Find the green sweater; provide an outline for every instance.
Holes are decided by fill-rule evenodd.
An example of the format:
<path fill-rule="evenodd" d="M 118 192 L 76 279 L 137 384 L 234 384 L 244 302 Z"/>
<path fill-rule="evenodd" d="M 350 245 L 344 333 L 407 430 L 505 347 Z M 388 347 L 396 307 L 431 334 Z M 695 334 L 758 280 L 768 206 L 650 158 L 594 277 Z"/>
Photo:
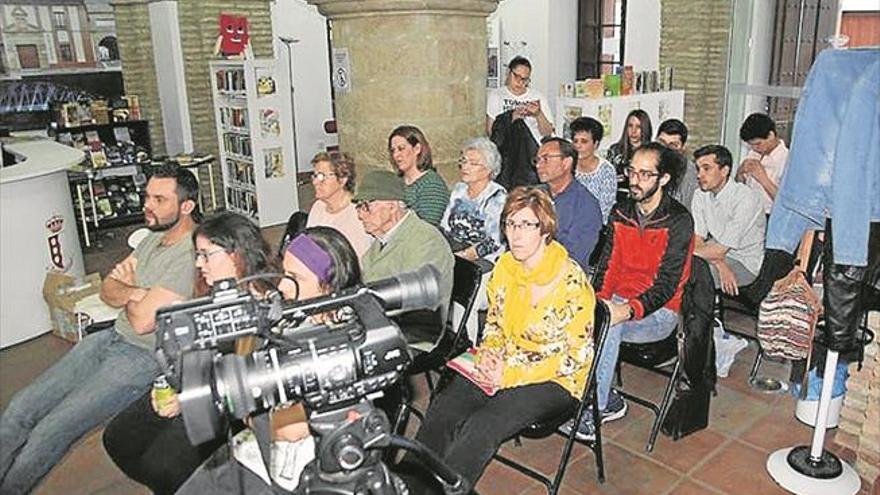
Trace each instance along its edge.
<path fill-rule="evenodd" d="M 405 187 L 404 198 L 406 205 L 422 219 L 434 226 L 439 226 L 449 202 L 450 193 L 448 187 L 442 177 L 434 170 L 429 170 L 412 184 Z"/>
<path fill-rule="evenodd" d="M 410 211 L 386 240 L 384 247 L 377 238 L 361 258 L 363 269 L 363 278 L 366 283 L 387 278 L 415 270 L 429 264 L 434 266 L 440 272 L 440 292 L 444 316 L 447 312 L 452 290 L 454 266 L 454 258 L 448 243 L 439 231 Z"/>

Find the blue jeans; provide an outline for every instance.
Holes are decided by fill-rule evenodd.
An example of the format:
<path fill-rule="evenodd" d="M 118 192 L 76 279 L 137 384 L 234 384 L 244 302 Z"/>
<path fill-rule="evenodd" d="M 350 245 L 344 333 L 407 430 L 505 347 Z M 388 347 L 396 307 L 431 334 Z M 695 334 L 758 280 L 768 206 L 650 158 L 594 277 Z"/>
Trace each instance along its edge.
<path fill-rule="evenodd" d="M 127 342 L 112 328 L 86 337 L 54 365 L 27 387 L 16 394 L 0 418 L 0 494 L 28 494 L 65 454 L 73 443 L 97 426 L 115 415 L 148 390 L 159 371 L 159 366 L 151 352 Z"/>
<path fill-rule="evenodd" d="M 679 314 L 667 308 L 662 308 L 638 320 L 624 321 L 609 328 L 598 364 L 597 377 L 598 406 L 601 411 L 606 408 L 619 354 L 619 349 L 621 342 L 639 343 L 647 343 L 661 341 L 670 335 L 678 323 L 679 319 Z M 626 300 L 615 295 L 611 298 L 613 303 L 622 303 Z"/>

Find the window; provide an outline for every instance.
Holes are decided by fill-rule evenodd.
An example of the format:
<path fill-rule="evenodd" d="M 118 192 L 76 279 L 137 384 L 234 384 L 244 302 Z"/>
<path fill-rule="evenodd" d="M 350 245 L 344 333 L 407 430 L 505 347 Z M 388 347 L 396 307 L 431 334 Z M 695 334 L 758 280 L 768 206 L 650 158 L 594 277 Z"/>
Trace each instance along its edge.
<path fill-rule="evenodd" d="M 577 79 L 595 78 L 603 74 L 619 72 L 623 68 L 624 53 L 627 0 L 579 0 L 578 29 L 578 54 Z"/>
<path fill-rule="evenodd" d="M 20 67 L 23 69 L 33 69 L 40 68 L 40 64 L 37 46 L 34 44 L 30 44 L 26 45 L 16 45 Z"/>
<path fill-rule="evenodd" d="M 73 58 L 71 46 L 69 43 L 59 43 L 59 54 L 61 62 L 71 62 L 74 60 Z"/>
<path fill-rule="evenodd" d="M 67 28 L 67 17 L 65 11 L 53 11 L 53 23 L 56 30 L 61 30 Z"/>

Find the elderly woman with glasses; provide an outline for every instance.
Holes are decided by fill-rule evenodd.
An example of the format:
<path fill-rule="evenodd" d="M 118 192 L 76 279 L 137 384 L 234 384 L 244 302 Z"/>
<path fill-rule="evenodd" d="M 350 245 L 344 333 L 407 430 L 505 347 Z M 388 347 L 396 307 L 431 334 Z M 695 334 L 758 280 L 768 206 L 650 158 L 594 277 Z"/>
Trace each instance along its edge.
<path fill-rule="evenodd" d="M 434 168 L 430 146 L 424 133 L 416 126 L 404 125 L 394 129 L 388 139 L 388 148 L 390 161 L 404 181 L 404 200 L 408 208 L 415 212 L 422 219 L 435 227 L 439 224 L 449 201 L 449 190 L 444 180 Z"/>
<path fill-rule="evenodd" d="M 311 161 L 313 167 L 312 182 L 315 192 L 315 201 L 308 215 L 307 227 L 322 226 L 331 227 L 342 233 L 351 244 L 359 258 L 366 252 L 372 242 L 373 238 L 365 232 L 363 225 L 359 220 L 352 198 L 355 189 L 356 169 L 354 161 L 347 153 L 333 152 L 318 152 Z"/>
<path fill-rule="evenodd" d="M 489 305 L 484 339 L 475 349 L 475 371 L 469 375 L 457 374 L 431 403 L 416 438 L 440 456 L 448 465 L 475 485 L 500 444 L 534 421 L 562 413 L 581 397 L 593 358 L 592 333 L 595 296 L 586 276 L 578 264 L 569 257 L 564 247 L 554 240 L 556 221 L 551 197 L 541 189 L 519 187 L 509 194 L 502 213 L 502 224 L 510 249 L 499 257 L 488 285 Z"/>
<path fill-rule="evenodd" d="M 464 145 L 458 163 L 462 181 L 454 185 L 450 197 L 450 202 L 440 223 L 440 228 L 449 241 L 455 254 L 471 261 L 483 259 L 494 262 L 500 253 L 502 246 L 500 223 L 501 214 L 507 195 L 507 191 L 493 180 L 501 170 L 501 157 L 494 143 L 484 136 L 468 140 Z"/>

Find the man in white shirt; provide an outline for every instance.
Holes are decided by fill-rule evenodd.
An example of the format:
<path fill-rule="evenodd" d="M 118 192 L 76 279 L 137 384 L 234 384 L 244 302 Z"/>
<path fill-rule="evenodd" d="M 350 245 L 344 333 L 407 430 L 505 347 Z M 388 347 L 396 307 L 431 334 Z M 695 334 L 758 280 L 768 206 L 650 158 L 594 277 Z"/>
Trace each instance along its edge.
<path fill-rule="evenodd" d="M 775 123 L 767 114 L 755 113 L 746 118 L 740 129 L 740 137 L 751 149 L 742 162 L 736 173 L 736 181 L 744 183 L 761 194 L 764 214 L 769 215 L 781 180 L 783 175 L 789 152 L 783 140 L 777 136 Z"/>
<path fill-rule="evenodd" d="M 743 184 L 729 180 L 732 167 L 732 156 L 725 147 L 718 145 L 708 145 L 700 148 L 694 153 L 700 190 L 694 194 L 691 211 L 694 218 L 695 246 L 694 254 L 703 258 L 709 263 L 716 288 L 720 288 L 727 294 L 738 294 L 738 288 L 750 284 L 756 277 L 763 261 L 765 226 L 766 221 L 759 193 Z"/>
<path fill-rule="evenodd" d="M 553 118 L 548 102 L 542 93 L 530 88 L 532 67 L 528 59 L 518 56 L 512 59 L 508 65 L 508 74 L 505 86 L 489 92 L 487 99 L 487 112 L 486 126 L 487 134 L 491 135 L 494 121 L 499 115 L 507 111 L 513 110 L 513 120 L 523 119 L 530 131 L 536 143 L 540 143 L 543 137 L 551 135 L 554 131 L 552 122 Z"/>

